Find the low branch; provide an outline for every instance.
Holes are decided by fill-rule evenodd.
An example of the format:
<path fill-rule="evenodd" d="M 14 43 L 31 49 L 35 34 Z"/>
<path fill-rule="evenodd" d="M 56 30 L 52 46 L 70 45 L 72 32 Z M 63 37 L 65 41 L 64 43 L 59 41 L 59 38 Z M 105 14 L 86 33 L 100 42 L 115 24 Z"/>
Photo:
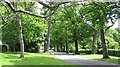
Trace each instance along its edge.
<path fill-rule="evenodd" d="M 15 10 L 15 9 L 10 3 L 5 1 L 5 3 L 9 6 L 11 10 L 15 13 L 19 12 L 31 15 L 32 16 L 43 18 L 47 18 L 47 17 L 52 15 L 56 12 L 54 11 L 50 14 L 46 16 L 42 16 L 34 14 L 28 11 L 22 10 Z M 54 10 L 56 10 L 55 8 Z"/>
<path fill-rule="evenodd" d="M 10 8 L 14 13 L 19 12 L 31 15 L 32 16 L 34 16 L 42 18 L 46 18 L 54 14 L 57 9 L 58 9 L 59 5 L 65 4 L 66 3 L 70 3 L 74 1 L 63 2 L 59 2 L 57 5 L 53 6 L 53 7 L 46 4 L 40 1 L 37 3 L 39 3 L 48 8 L 49 10 L 50 8 L 53 12 L 51 14 L 44 16 L 37 15 L 32 13 L 28 11 L 22 10 L 15 10 L 15 9 L 12 5 L 12 4 L 6 1 L 4 1 Z M 79 1 L 78 0 L 78 2 L 79 2 Z"/>
<path fill-rule="evenodd" d="M 108 26 L 105 30 L 106 31 L 114 25 L 116 20 L 118 19 L 116 19 L 113 23 L 113 20 L 111 18 L 112 25 Z"/>

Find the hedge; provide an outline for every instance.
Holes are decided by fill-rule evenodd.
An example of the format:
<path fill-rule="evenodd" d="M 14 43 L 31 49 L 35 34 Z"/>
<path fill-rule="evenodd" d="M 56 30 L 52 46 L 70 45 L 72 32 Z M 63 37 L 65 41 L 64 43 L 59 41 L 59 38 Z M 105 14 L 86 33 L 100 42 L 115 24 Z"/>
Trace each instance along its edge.
<path fill-rule="evenodd" d="M 120 50 L 110 49 L 109 48 L 108 53 L 110 56 L 115 56 L 120 57 Z M 79 53 L 82 54 L 92 54 L 92 50 L 90 49 L 80 49 Z M 98 51 L 97 49 L 97 54 L 102 54 L 103 52 L 100 48 Z"/>

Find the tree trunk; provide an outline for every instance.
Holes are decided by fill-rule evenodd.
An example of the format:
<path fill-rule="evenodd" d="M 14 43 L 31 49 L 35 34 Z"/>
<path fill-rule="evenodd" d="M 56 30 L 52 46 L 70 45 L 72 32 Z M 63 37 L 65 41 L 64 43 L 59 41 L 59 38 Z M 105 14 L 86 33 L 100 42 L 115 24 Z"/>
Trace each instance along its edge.
<path fill-rule="evenodd" d="M 44 39 L 44 52 L 43 50 L 44 54 L 46 50 L 45 51 L 46 47 L 46 44 Z"/>
<path fill-rule="evenodd" d="M 98 36 L 98 32 L 99 31 L 95 30 L 93 36 L 93 41 L 92 50 L 92 54 L 96 54 L 97 52 L 97 44 Z"/>
<path fill-rule="evenodd" d="M 79 54 L 78 49 L 78 43 L 77 38 L 75 30 L 73 36 L 74 36 L 75 48 L 75 54 Z"/>
<path fill-rule="evenodd" d="M 22 28 L 22 24 L 20 20 L 19 19 L 19 15 L 17 14 L 18 19 L 16 19 L 20 21 L 18 21 L 19 25 L 19 34 L 20 46 L 21 49 L 20 58 L 24 58 L 24 44 L 23 39 Z"/>
<path fill-rule="evenodd" d="M 23 34 L 22 27 L 22 23 L 20 18 L 20 14 L 19 13 L 15 13 L 16 15 L 16 21 L 18 24 L 18 28 L 19 26 L 18 31 L 20 44 L 21 53 L 20 51 L 20 58 L 23 59 L 24 57 L 24 47 L 23 36 L 22 32 Z M 18 8 L 18 0 L 16 0 L 15 5 L 16 11 Z"/>
<path fill-rule="evenodd" d="M 66 43 L 66 53 L 69 54 L 68 45 L 67 40 Z"/>
<path fill-rule="evenodd" d="M 19 17 L 20 16 L 17 12 L 16 16 L 17 18 L 17 22 L 19 26 L 19 31 L 18 29 L 19 35 L 20 47 L 21 51 L 20 56 L 20 58 L 24 58 L 24 45 L 23 38 L 22 29 L 22 25 L 21 21 Z"/>
<path fill-rule="evenodd" d="M 54 43 L 54 50 L 56 53 L 56 45 Z"/>
<path fill-rule="evenodd" d="M 15 52 L 15 44 L 16 46 L 14 39 L 13 41 L 13 52 Z"/>
<path fill-rule="evenodd" d="M 57 46 L 57 52 L 60 52 L 59 45 L 60 44 L 56 44 Z"/>
<path fill-rule="evenodd" d="M 62 45 L 62 41 L 60 41 L 60 52 L 64 51 L 63 50 Z"/>
<path fill-rule="evenodd" d="M 49 16 L 48 19 L 48 28 L 47 39 L 47 43 L 45 51 L 46 50 L 45 52 L 49 53 L 47 52 L 49 52 L 50 44 L 50 35 L 51 23 L 51 16 Z M 49 13 L 50 15 L 52 11 L 50 9 Z"/>
<path fill-rule="evenodd" d="M 44 52 L 48 51 L 47 50 L 46 47 L 47 49 L 47 42 L 46 44 L 47 39 L 45 33 L 44 35 L 45 39 L 44 40 Z"/>
<path fill-rule="evenodd" d="M 78 42 L 76 38 L 75 40 L 75 54 L 79 54 L 78 49 Z"/>
<path fill-rule="evenodd" d="M 107 48 L 105 40 L 104 29 L 101 29 L 101 39 L 103 50 L 103 58 L 110 58 L 108 54 Z"/>

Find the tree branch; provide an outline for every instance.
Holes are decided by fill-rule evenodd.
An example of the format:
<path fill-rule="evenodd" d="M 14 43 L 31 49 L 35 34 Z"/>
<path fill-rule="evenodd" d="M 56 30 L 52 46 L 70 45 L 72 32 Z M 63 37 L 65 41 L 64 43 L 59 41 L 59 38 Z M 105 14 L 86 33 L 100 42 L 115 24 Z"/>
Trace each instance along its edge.
<path fill-rule="evenodd" d="M 50 9 L 52 9 L 52 7 L 40 1 L 38 3 Z"/>
<path fill-rule="evenodd" d="M 30 9 L 35 3 L 36 2 L 33 3 L 24 9 L 26 10 Z"/>
<path fill-rule="evenodd" d="M 32 13 L 28 11 L 22 10 L 15 10 L 15 9 L 11 4 L 11 3 L 5 1 L 5 3 L 9 6 L 11 10 L 15 13 L 19 12 L 31 15 L 32 16 L 43 18 L 47 18 L 47 17 L 52 15 L 56 12 L 54 10 L 51 14 L 44 16 L 37 15 Z M 56 10 L 58 8 L 53 9 Z"/>
<path fill-rule="evenodd" d="M 25 10 L 15 10 L 15 9 L 12 5 L 12 4 L 6 1 L 4 1 L 10 8 L 14 13 L 19 12 L 31 15 L 32 16 L 34 16 L 42 18 L 46 18 L 54 14 L 57 9 L 58 9 L 59 5 L 67 3 L 70 3 L 74 1 L 63 2 L 59 2 L 57 5 L 53 6 L 53 7 L 46 4 L 40 1 L 37 3 L 39 3 L 48 8 L 49 10 L 50 8 L 53 12 L 51 14 L 44 16 L 37 15 Z M 79 1 L 78 0 L 78 2 L 79 2 Z"/>
<path fill-rule="evenodd" d="M 110 28 L 116 23 L 114 22 L 113 21 L 111 17 L 111 19 L 112 25 L 108 26 L 105 30 L 106 31 Z M 115 22 L 117 20 L 116 18 Z"/>

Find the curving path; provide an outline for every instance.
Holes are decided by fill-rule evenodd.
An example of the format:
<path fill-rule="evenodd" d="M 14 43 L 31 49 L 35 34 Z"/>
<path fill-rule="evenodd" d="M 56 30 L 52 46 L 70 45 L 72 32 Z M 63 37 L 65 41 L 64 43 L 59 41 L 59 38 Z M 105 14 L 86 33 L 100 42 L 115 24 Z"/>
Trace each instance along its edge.
<path fill-rule="evenodd" d="M 59 52 L 53 52 L 50 54 L 53 54 L 58 57 L 58 58 L 67 62 L 69 62 L 74 65 L 79 65 L 83 67 L 120 67 L 120 65 L 107 62 L 95 60 L 90 59 L 82 57 L 75 55 L 71 55 L 63 54 Z"/>

